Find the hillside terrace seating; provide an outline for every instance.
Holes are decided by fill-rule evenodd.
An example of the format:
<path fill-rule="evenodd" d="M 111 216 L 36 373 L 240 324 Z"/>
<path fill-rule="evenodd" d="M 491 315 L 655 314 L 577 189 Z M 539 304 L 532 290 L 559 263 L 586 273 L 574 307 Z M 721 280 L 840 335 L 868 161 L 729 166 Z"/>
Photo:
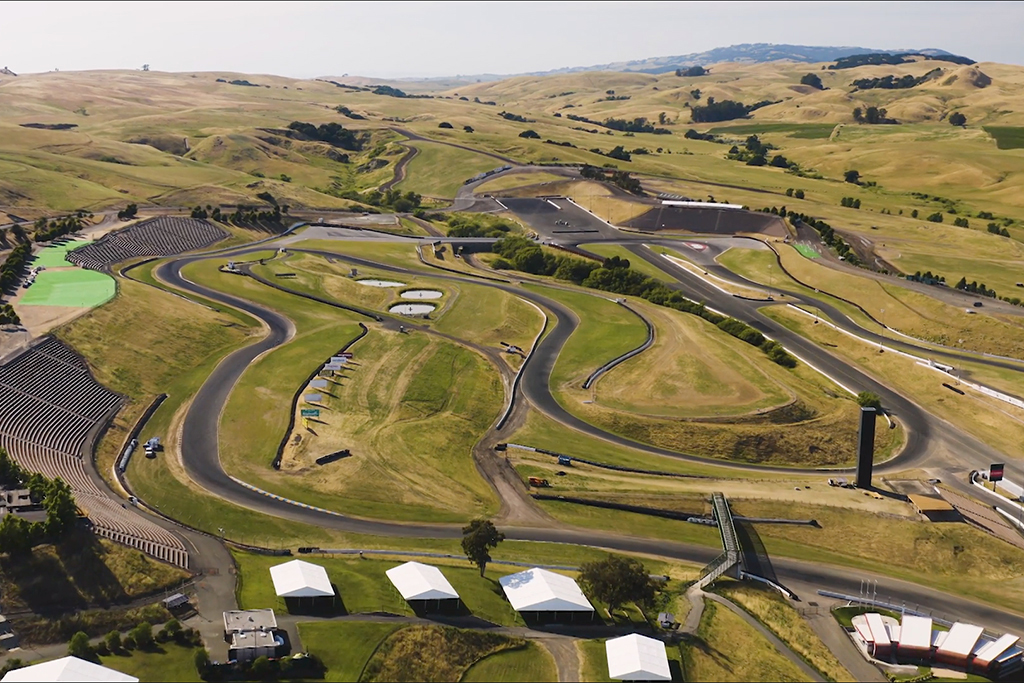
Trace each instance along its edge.
<path fill-rule="evenodd" d="M 97 423 L 119 405 L 122 397 L 107 389 L 93 379 L 84 360 L 57 339 L 49 338 L 0 367 L 0 443 L 22 467 L 50 478 L 59 477 L 71 487 L 76 503 L 89 518 L 97 534 L 177 565 L 188 567 L 188 556 L 183 544 L 177 537 L 132 509 L 110 499 L 86 471 L 82 450 L 89 433 Z"/>
<path fill-rule="evenodd" d="M 84 268 L 101 271 L 113 264 L 135 257 L 162 256 L 189 252 L 209 245 L 227 236 L 226 231 L 204 220 L 169 216 L 155 218 L 141 222 L 105 236 L 98 241 L 71 251 L 66 259 Z"/>

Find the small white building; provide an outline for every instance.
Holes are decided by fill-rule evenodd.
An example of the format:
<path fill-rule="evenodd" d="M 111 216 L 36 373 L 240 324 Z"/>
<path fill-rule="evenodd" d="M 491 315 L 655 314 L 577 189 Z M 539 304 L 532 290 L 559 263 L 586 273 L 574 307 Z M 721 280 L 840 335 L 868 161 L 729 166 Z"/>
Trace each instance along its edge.
<path fill-rule="evenodd" d="M 335 605 L 336 595 L 325 568 L 302 560 L 293 560 L 270 568 L 271 576 L 277 596 L 284 598 L 290 610 L 301 605 L 311 607 L 326 607 L 325 602 L 329 600 L 331 606 Z"/>
<path fill-rule="evenodd" d="M 460 596 L 443 574 L 437 567 L 411 561 L 387 570 L 386 575 L 404 599 L 415 607 L 424 610 L 434 606 L 438 609 L 445 607 L 457 609 L 461 603 Z"/>
<path fill-rule="evenodd" d="M 1 680 L 5 682 L 45 683 L 52 682 L 115 683 L 137 683 L 139 679 L 112 669 L 80 659 L 76 657 L 69 656 L 63 658 L 10 671 Z"/>
<path fill-rule="evenodd" d="M 533 568 L 528 570 L 500 578 L 499 583 L 512 607 L 525 618 L 541 621 L 548 619 L 557 620 L 567 618 L 573 621 L 577 619 L 592 620 L 595 610 L 574 579 L 551 571 L 539 568 Z"/>
<path fill-rule="evenodd" d="M 616 680 L 629 681 L 671 681 L 672 677 L 664 643 L 659 640 L 637 634 L 631 634 L 606 641 L 606 654 L 609 677 Z"/>

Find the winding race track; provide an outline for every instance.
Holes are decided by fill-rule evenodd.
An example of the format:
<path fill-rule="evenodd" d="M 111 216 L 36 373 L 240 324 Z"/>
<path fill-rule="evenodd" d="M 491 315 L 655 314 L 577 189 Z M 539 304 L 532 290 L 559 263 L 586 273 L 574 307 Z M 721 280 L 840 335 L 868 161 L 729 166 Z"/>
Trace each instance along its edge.
<path fill-rule="evenodd" d="M 214 495 L 251 510 L 312 525 L 368 535 L 419 538 L 461 538 L 458 525 L 408 524 L 357 518 L 299 505 L 254 491 L 224 472 L 218 454 L 218 421 L 229 394 L 246 369 L 259 356 L 287 342 L 293 333 L 292 321 L 275 311 L 187 280 L 181 270 L 190 263 L 216 256 L 202 253 L 166 262 L 157 269 L 157 276 L 172 287 L 234 307 L 264 322 L 268 332 L 263 339 L 232 353 L 220 363 L 195 396 L 184 421 L 181 440 L 182 462 L 191 479 Z M 710 307 L 748 322 L 810 364 L 850 389 L 875 391 L 907 428 L 907 445 L 897 457 L 877 470 L 926 466 L 966 469 L 1002 460 L 1006 457 L 925 411 L 911 401 L 759 313 L 757 303 L 729 296 L 643 247 L 639 235 L 634 241 L 573 206 L 571 223 L 587 231 L 587 235 L 559 235 L 577 242 L 618 242 L 675 278 L 673 285 L 690 298 L 706 301 Z M 756 466 L 695 457 L 633 441 L 601 430 L 575 417 L 559 405 L 550 392 L 549 379 L 558 354 L 579 323 L 574 313 L 562 304 L 518 286 L 440 271 L 430 277 L 499 288 L 543 307 L 553 314 L 555 325 L 537 345 L 520 383 L 521 396 L 542 412 L 573 429 L 624 446 L 654 454 L 730 468 L 792 473 L 800 470 Z M 546 527 L 502 526 L 509 539 L 584 545 L 705 563 L 718 556 L 718 549 L 683 543 L 647 539 L 596 530 L 561 527 L 556 522 Z M 914 584 L 873 575 L 882 591 L 1008 631 L 1024 631 L 1024 620 L 1016 615 Z M 855 594 L 867 573 L 779 557 L 773 561 L 778 575 L 787 583 Z M 331 252 L 293 249 L 409 276 L 421 272 Z M 220 252 L 216 257 L 239 256 L 259 249 L 250 245 Z M 943 460 L 943 453 L 956 453 L 956 461 Z M 933 351 L 914 347 L 919 354 L 928 355 Z M 869 334 L 849 321 L 862 337 Z"/>

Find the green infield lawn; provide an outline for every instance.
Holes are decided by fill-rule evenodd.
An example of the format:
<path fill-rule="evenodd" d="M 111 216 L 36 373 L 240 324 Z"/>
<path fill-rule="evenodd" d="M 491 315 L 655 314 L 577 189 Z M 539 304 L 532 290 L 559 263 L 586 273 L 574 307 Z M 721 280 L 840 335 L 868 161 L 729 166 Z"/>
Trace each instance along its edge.
<path fill-rule="evenodd" d="M 524 648 L 502 651 L 489 656 L 471 666 L 462 677 L 463 682 L 537 682 L 558 680 L 557 669 L 552 657 L 544 648 L 530 641 Z"/>
<path fill-rule="evenodd" d="M 48 270 L 39 273 L 34 284 L 22 294 L 20 305 L 77 307 L 95 307 L 113 298 L 116 292 L 115 282 L 111 277 L 97 272 L 78 269 Z"/>
<path fill-rule="evenodd" d="M 815 259 L 820 258 L 820 254 L 814 249 L 806 245 L 800 244 L 795 244 L 794 246 L 799 253 L 808 258 Z"/>
<path fill-rule="evenodd" d="M 310 622 L 297 624 L 303 646 L 309 652 L 318 656 L 327 668 L 324 680 L 331 682 L 352 682 L 359 681 L 366 663 L 385 639 L 400 628 L 403 624 L 397 624 L 358 622 Z M 339 643 L 344 643 L 344 647 L 339 647 Z"/>
<path fill-rule="evenodd" d="M 136 650 L 119 654 L 100 657 L 100 664 L 129 675 L 137 677 L 140 681 L 197 682 L 202 680 L 199 676 L 194 663 L 195 648 L 181 646 L 174 643 L 157 644 L 156 650 L 148 651 Z"/>
<path fill-rule="evenodd" d="M 78 248 L 92 243 L 92 240 L 73 240 L 60 244 L 54 244 L 43 249 L 37 254 L 32 266 L 43 266 L 49 268 L 55 268 L 66 267 L 70 264 L 65 258 L 67 253 Z"/>

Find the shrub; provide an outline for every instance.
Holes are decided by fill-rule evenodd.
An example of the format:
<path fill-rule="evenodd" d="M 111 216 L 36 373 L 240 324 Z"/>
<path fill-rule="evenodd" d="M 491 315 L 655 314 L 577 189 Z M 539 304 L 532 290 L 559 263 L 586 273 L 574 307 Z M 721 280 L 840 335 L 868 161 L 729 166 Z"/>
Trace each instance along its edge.
<path fill-rule="evenodd" d="M 862 407 L 872 407 L 877 410 L 881 410 L 881 402 L 878 394 L 871 392 L 863 391 L 857 394 L 856 399 L 857 403 Z"/>
<path fill-rule="evenodd" d="M 69 642 L 66 654 L 86 660 L 91 660 L 94 656 L 94 651 L 89 642 L 89 638 L 86 633 L 79 631 L 74 634 Z"/>

